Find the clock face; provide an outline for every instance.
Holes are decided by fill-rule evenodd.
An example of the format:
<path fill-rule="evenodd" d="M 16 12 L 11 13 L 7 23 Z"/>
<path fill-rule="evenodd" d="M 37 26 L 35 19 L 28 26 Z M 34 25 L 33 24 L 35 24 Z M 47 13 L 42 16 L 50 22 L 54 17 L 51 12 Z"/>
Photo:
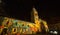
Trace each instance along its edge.
<path fill-rule="evenodd" d="M 12 34 L 18 33 L 18 32 L 22 34 L 35 34 L 37 31 L 38 30 L 35 26 L 36 24 L 28 22 L 23 21 L 10 18 L 5 18 L 2 24 L 4 27 L 7 27 L 8 32 Z"/>

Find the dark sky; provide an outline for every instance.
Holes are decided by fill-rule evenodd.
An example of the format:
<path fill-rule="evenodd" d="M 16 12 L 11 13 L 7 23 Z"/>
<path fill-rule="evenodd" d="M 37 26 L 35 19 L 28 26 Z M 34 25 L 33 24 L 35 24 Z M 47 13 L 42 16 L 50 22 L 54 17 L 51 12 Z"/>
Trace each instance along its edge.
<path fill-rule="evenodd" d="M 52 17 L 60 17 L 59 14 L 60 16 L 59 11 L 59 6 L 58 8 L 59 4 L 58 6 L 59 2 L 51 0 L 4 0 L 5 5 L 3 7 L 6 13 L 10 16 L 14 18 L 15 18 L 23 20 L 30 21 L 31 15 L 30 14 L 33 7 L 34 6 L 37 10 L 40 18 L 47 20 L 48 20 Z"/>

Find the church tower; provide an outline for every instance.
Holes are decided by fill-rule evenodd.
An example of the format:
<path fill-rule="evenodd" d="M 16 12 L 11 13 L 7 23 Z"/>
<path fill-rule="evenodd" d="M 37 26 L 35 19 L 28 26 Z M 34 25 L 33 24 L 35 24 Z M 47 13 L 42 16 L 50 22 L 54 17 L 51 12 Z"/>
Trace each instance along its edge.
<path fill-rule="evenodd" d="M 35 23 L 37 28 L 39 28 L 39 29 L 41 33 L 41 25 L 39 19 L 38 13 L 36 9 L 34 7 L 31 13 L 31 22 Z"/>

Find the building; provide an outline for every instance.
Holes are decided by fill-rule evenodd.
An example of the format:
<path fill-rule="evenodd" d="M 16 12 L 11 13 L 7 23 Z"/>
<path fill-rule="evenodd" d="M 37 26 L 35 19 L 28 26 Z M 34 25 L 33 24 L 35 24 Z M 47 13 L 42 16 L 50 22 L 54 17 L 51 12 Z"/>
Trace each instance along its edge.
<path fill-rule="evenodd" d="M 31 13 L 31 22 L 24 21 L 12 18 L 4 17 L 4 21 L 3 19 L 1 26 L 4 26 L 2 27 L 4 28 L 1 27 L 1 29 L 3 29 L 5 28 L 8 29 L 8 33 L 12 34 L 10 35 L 18 33 L 25 34 L 36 34 L 36 32 L 42 32 L 42 31 L 41 27 L 44 26 L 45 27 L 45 31 L 48 32 L 49 29 L 46 21 L 39 19 L 38 14 L 35 8 L 34 7 Z M 32 22 L 34 23 L 31 23 Z M 42 22 L 42 23 L 41 24 L 41 22 Z M 42 24 L 43 24 L 43 25 L 42 26 Z M 2 31 L 3 31 L 4 30 L 2 30 Z"/>

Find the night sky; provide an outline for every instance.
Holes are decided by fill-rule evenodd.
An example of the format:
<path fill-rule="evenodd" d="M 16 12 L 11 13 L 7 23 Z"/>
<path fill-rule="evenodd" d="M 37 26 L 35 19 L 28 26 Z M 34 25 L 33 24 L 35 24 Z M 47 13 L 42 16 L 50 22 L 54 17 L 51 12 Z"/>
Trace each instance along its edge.
<path fill-rule="evenodd" d="M 60 17 L 59 14 L 60 16 L 59 11 L 59 7 L 58 6 L 59 2 L 50 0 L 46 1 L 48 0 L 7 0 L 9 1 L 5 0 L 4 0 L 5 6 L 3 6 L 4 9 L 8 16 L 18 19 L 24 20 L 27 21 L 31 21 L 30 17 L 31 19 L 31 14 L 30 16 L 31 12 L 31 11 L 33 7 L 34 6 L 37 10 L 40 18 L 42 18 L 43 20 L 47 20 L 47 21 L 51 19 L 51 17 L 55 18 L 56 17 Z"/>

